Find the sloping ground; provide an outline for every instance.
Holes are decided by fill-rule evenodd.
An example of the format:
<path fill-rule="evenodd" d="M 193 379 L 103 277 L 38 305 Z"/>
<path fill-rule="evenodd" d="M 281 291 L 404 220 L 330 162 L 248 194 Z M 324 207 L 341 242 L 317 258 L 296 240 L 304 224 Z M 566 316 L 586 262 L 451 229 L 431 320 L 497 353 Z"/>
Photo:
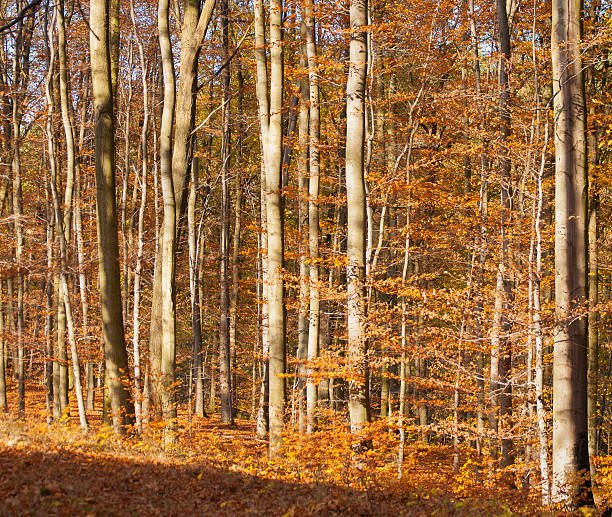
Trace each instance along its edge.
<path fill-rule="evenodd" d="M 494 500 L 462 501 L 443 495 L 439 488 L 418 497 L 407 491 L 403 494 L 396 489 L 363 491 L 327 484 L 299 484 L 217 468 L 198 462 L 186 464 L 180 462 L 141 460 L 114 454 L 85 452 L 47 446 L 44 451 L 39 445 L 3 440 L 0 450 L 0 514 L 8 516 L 31 515 L 64 515 L 107 516 L 140 515 L 163 516 L 178 515 L 296 515 L 390 515 L 503 515 L 513 514 L 510 507 Z"/>
<path fill-rule="evenodd" d="M 182 414 L 179 424 L 179 445 L 170 453 L 161 452 L 158 432 L 153 425 L 147 435 L 118 442 L 99 422 L 99 415 L 91 414 L 92 430 L 85 435 L 73 424 L 44 425 L 40 396 L 29 390 L 28 420 L 20 422 L 8 417 L 0 420 L 0 516 L 44 515 L 79 516 L 192 516 L 277 515 L 281 516 L 334 515 L 366 516 L 457 515 L 538 515 L 539 511 L 527 494 L 511 489 L 499 490 L 473 483 L 469 468 L 460 476 L 452 475 L 449 449 L 411 446 L 407 451 L 404 478 L 400 483 L 395 478 L 395 466 L 385 470 L 380 458 L 360 474 L 349 476 L 344 456 L 335 454 L 338 449 L 330 437 L 323 433 L 311 439 L 299 451 L 295 443 L 287 445 L 287 458 L 273 464 L 266 459 L 266 443 L 255 438 L 252 424 L 243 420 L 230 428 L 213 419 L 189 419 Z M 11 410 L 15 400 L 11 394 Z"/>

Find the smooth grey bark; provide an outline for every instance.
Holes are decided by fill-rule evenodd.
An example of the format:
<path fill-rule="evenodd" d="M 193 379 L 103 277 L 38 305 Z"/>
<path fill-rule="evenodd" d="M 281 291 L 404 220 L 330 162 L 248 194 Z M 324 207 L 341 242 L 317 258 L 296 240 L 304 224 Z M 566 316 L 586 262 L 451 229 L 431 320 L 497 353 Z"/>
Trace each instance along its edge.
<path fill-rule="evenodd" d="M 62 219 L 56 221 L 57 237 L 58 243 L 61 249 L 63 238 L 64 256 L 66 256 L 67 248 L 70 238 L 70 231 L 72 219 L 72 213 L 76 166 L 75 157 L 76 153 L 73 124 L 70 115 L 69 99 L 70 95 L 70 87 L 67 58 L 67 45 L 65 33 L 64 8 L 63 2 L 58 2 L 56 7 L 57 45 L 57 57 L 59 72 L 57 81 L 62 124 L 64 132 L 66 147 L 66 178 L 64 188 L 63 211 L 59 215 Z M 66 383 L 66 390 L 62 390 L 60 396 L 62 412 L 68 407 L 68 398 L 67 391 L 71 386 L 71 373 L 68 369 L 68 360 L 64 335 L 66 329 L 69 332 L 65 325 L 60 330 L 62 334 L 58 343 L 60 356 L 64 360 L 60 367 L 60 384 Z M 67 323 L 73 316 L 66 313 L 67 304 L 70 305 L 70 301 L 64 298 L 69 294 L 63 294 L 60 287 L 58 302 L 59 313 L 58 318 Z M 61 271 L 59 278 L 60 286 L 63 282 Z M 62 235 L 58 233 L 63 228 Z M 64 377 L 69 377 L 65 381 Z"/>
<path fill-rule="evenodd" d="M 304 9 L 306 32 L 306 52 L 308 71 L 309 99 L 309 139 L 308 143 L 309 153 L 308 223 L 309 261 L 309 322 L 307 351 L 309 364 L 307 385 L 307 431 L 312 432 L 317 428 L 317 415 L 318 390 L 315 380 L 315 369 L 310 365 L 319 355 L 320 311 L 319 258 L 319 216 L 320 136 L 319 88 L 314 10 L 313 0 L 308 0 Z"/>
<path fill-rule="evenodd" d="M 541 486 L 542 502 L 546 505 L 550 503 L 550 483 L 548 453 L 548 436 L 546 426 L 547 416 L 544 404 L 544 343 L 542 327 L 541 306 L 542 251 L 542 239 L 541 224 L 543 204 L 543 177 L 546 161 L 546 151 L 549 140 L 549 123 L 546 119 L 545 130 L 545 135 L 540 167 L 536 180 L 537 186 L 537 199 L 536 212 L 534 220 L 535 238 L 535 266 L 532 295 L 533 299 L 533 317 L 535 348 L 535 379 L 536 413 L 538 432 L 538 454 Z"/>
<path fill-rule="evenodd" d="M 285 381 L 284 376 L 286 359 L 285 334 L 284 288 L 282 274 L 284 256 L 283 241 L 283 206 L 280 193 L 282 174 L 282 105 L 284 64 L 283 60 L 282 37 L 282 0 L 271 0 L 269 18 L 270 48 L 270 58 L 271 64 L 269 89 L 265 50 L 265 15 L 262 0 L 254 1 L 257 77 L 256 87 L 259 110 L 261 137 L 265 175 L 265 200 L 267 227 L 267 293 L 269 356 L 268 389 L 269 427 L 269 450 L 272 457 L 280 453 L 282 445 L 282 431 L 284 419 L 285 399 Z"/>
<path fill-rule="evenodd" d="M 53 269 L 53 246 L 54 220 L 53 213 L 49 200 L 50 194 L 48 185 L 45 190 L 46 212 L 46 232 L 47 272 L 45 276 L 45 309 L 46 313 L 45 320 L 45 365 L 44 370 L 45 374 L 46 396 L 46 420 L 49 425 L 53 418 L 53 313 L 53 274 L 51 273 Z M 45 176 L 45 184 L 49 183 L 48 173 L 46 171 Z"/>
<path fill-rule="evenodd" d="M 267 295 L 268 289 L 267 239 L 266 192 L 265 164 L 262 156 L 260 175 L 260 224 L 261 230 L 258 249 L 259 279 L 258 285 L 259 293 L 258 300 L 261 300 L 260 307 L 261 344 L 260 377 L 257 411 L 257 436 L 263 440 L 269 432 L 269 338 L 268 299 Z"/>
<path fill-rule="evenodd" d="M 6 388 L 5 353 L 6 349 L 5 344 L 4 317 L 3 282 L 0 280 L 0 412 L 6 412 L 7 410 Z M 48 365 L 46 361 L 44 365 Z"/>
<path fill-rule="evenodd" d="M 91 361 L 87 361 L 85 367 L 86 389 L 86 411 L 93 411 L 95 407 L 95 386 L 94 367 L 94 363 Z"/>
<path fill-rule="evenodd" d="M 65 320 L 65 306 L 61 302 L 59 286 L 59 273 L 55 270 L 49 280 L 52 311 L 55 318 L 56 335 L 53 346 L 52 383 L 53 411 L 52 418 L 58 420 L 68 406 L 68 384 L 65 336 L 66 329 Z M 49 192 L 53 191 L 52 183 L 56 181 L 57 173 L 56 141 L 52 121 L 55 105 L 53 97 L 53 72 L 56 56 L 52 29 L 47 35 L 48 67 L 45 85 L 45 93 L 48 110 L 46 126 L 49 173 Z M 55 211 L 55 200 L 51 204 L 49 216 L 55 229 L 55 239 L 59 239 L 59 234 L 62 230 Z M 48 247 L 47 257 L 48 265 L 53 266 L 53 230 L 48 236 Z M 53 326 L 53 316 L 50 316 L 49 328 L 51 333 Z M 12 284 L 7 283 L 7 287 L 11 290 Z M 54 18 L 58 15 L 54 10 Z"/>
<path fill-rule="evenodd" d="M 206 0 L 201 9 L 199 0 L 186 0 L 184 4 L 181 35 L 180 69 L 177 90 L 175 80 L 174 107 L 174 133 L 170 132 L 173 124 L 171 119 L 169 136 L 172 140 L 164 145 L 170 145 L 170 173 L 174 195 L 175 229 L 172 241 L 168 246 L 174 248 L 181 215 L 184 211 L 187 198 L 185 188 L 190 164 L 189 153 L 194 125 L 195 87 L 197 76 L 197 61 L 200 45 L 208 27 L 216 0 Z M 162 251 L 165 246 L 163 232 L 160 232 L 159 245 L 156 255 L 151 310 L 149 349 L 152 376 L 151 377 L 154 398 L 157 403 L 163 405 L 162 397 L 162 383 L 163 375 L 161 371 L 162 353 L 162 320 L 163 294 L 167 289 L 162 280 Z M 174 75 L 174 66 L 171 60 L 166 63 L 171 67 Z M 160 136 L 160 154 L 161 152 L 161 134 Z"/>
<path fill-rule="evenodd" d="M 304 432 L 306 428 L 306 403 L 304 390 L 306 374 L 305 362 L 307 358 L 309 335 L 309 322 L 308 318 L 309 306 L 309 267 L 307 262 L 309 254 L 308 245 L 308 184 L 309 118 L 309 97 L 310 91 L 307 81 L 302 79 L 299 83 L 300 93 L 300 104 L 298 120 L 298 158 L 297 162 L 298 202 L 299 257 L 299 272 L 300 276 L 299 291 L 298 326 L 298 335 L 297 356 L 299 363 L 297 374 L 298 410 L 298 425 L 300 432 Z M 307 68 L 305 42 L 306 25 L 303 21 L 301 25 L 302 41 L 302 51 L 300 57 L 300 69 Z"/>
<path fill-rule="evenodd" d="M 262 365 L 260 388 L 257 415 L 257 436 L 261 438 L 265 437 L 269 430 L 269 344 L 268 261 L 267 257 L 268 243 L 266 196 L 267 155 L 267 146 L 270 111 L 268 89 L 268 74 L 265 29 L 265 15 L 264 6 L 262 0 L 257 0 L 253 2 L 254 14 L 254 24 L 255 46 L 254 50 L 256 65 L 256 91 L 260 131 L 260 146 L 261 152 L 260 175 L 260 223 L 261 231 L 259 260 L 260 258 L 261 312 L 260 319 L 261 323 L 262 353 L 261 365 Z"/>
<path fill-rule="evenodd" d="M 232 381 L 229 319 L 230 315 L 229 286 L 230 208 L 230 183 L 229 176 L 231 153 L 230 109 L 230 66 L 229 64 L 222 70 L 222 132 L 221 155 L 221 198 L 219 264 L 220 311 L 219 332 L 219 391 L 221 411 L 221 423 L 233 425 Z M 224 63 L 229 59 L 229 0 L 220 0 L 223 57 Z"/>
<path fill-rule="evenodd" d="M 500 90 L 499 107 L 501 154 L 501 199 L 502 221 L 500 233 L 500 256 L 497 274 L 493 328 L 491 343 L 491 392 L 490 396 L 492 408 L 490 419 L 491 427 L 498 433 L 500 450 L 500 465 L 503 469 L 513 463 L 513 443 L 509 433 L 512 410 L 512 386 L 511 382 L 512 346 L 509 340 L 510 322 L 508 315 L 512 298 L 512 281 L 509 276 L 509 259 L 507 223 L 511 216 L 512 205 L 511 188 L 511 164 L 508 147 L 508 142 L 511 133 L 510 96 L 508 71 L 511 57 L 510 40 L 510 32 L 505 0 L 497 0 L 498 39 L 501 52 L 499 68 L 499 84 Z"/>
<path fill-rule="evenodd" d="M 241 180 L 237 177 L 234 202 L 234 225 L 231 260 L 232 280 L 230 292 L 229 321 L 229 342 L 231 358 L 232 388 L 232 400 L 235 400 L 237 384 L 236 359 L 237 355 L 237 314 L 240 276 L 240 243 L 242 227 L 242 201 L 243 197 Z M 241 137 L 240 135 L 237 140 L 240 142 Z M 240 148 L 240 143 L 236 147 Z"/>
<path fill-rule="evenodd" d="M 555 134 L 555 314 L 553 373 L 553 438 L 552 501 L 573 509 L 593 502 L 589 472 L 587 398 L 587 322 L 581 308 L 587 300 L 587 201 L 588 191 L 586 141 L 586 117 L 581 42 L 581 2 L 566 0 L 553 0 L 552 11 L 551 52 L 552 56 Z"/>
<path fill-rule="evenodd" d="M 352 433 L 357 435 L 369 418 L 368 374 L 366 350 L 367 346 L 365 331 L 365 254 L 366 208 L 364 174 L 364 142 L 365 122 L 364 118 L 365 102 L 366 72 L 368 57 L 365 28 L 367 24 L 367 0 L 350 0 L 350 28 L 351 34 L 348 78 L 347 84 L 346 135 L 346 180 L 348 215 L 347 242 L 347 306 L 348 356 L 353 370 L 352 377 L 349 381 L 349 414 Z M 369 445 L 357 436 L 358 443 L 354 446 L 358 451 Z"/>
<path fill-rule="evenodd" d="M 81 159 L 76 161 L 75 182 L 74 222 L 76 237 L 79 290 L 81 302 L 82 322 L 82 338 L 86 344 L 90 345 L 89 328 L 89 307 L 87 295 L 87 281 L 85 269 L 85 257 L 83 231 L 83 226 L 81 188 L 81 183 L 83 175 L 83 171 L 81 167 Z M 86 385 L 87 398 L 86 407 L 87 410 L 94 410 L 95 392 L 93 369 L 93 362 L 87 361 L 86 366 L 90 365 L 91 377 L 91 383 Z M 79 141 L 78 148 L 83 149 L 87 103 L 81 102 Z M 86 99 L 88 90 L 88 76 L 83 73 L 82 82 L 82 98 Z M 90 378 L 86 377 L 88 383 L 90 382 Z"/>
<path fill-rule="evenodd" d="M 144 243 L 144 221 L 146 205 L 148 176 L 148 138 L 150 114 L 149 109 L 149 97 L 147 75 L 147 69 L 142 41 L 139 36 L 136 24 L 136 19 L 134 11 L 133 0 L 130 0 L 130 12 L 134 34 L 138 48 L 141 73 L 143 101 L 143 118 L 140 139 L 141 167 L 140 180 L 140 203 L 138 211 L 137 246 L 136 264 L 134 269 L 133 322 L 134 385 L 134 400 L 136 424 L 138 431 L 142 428 L 143 391 L 141 387 L 141 375 L 140 326 L 140 312 L 141 280 L 143 263 Z"/>
<path fill-rule="evenodd" d="M 199 260 L 199 241 L 197 234 L 195 209 L 196 211 L 197 193 L 199 178 L 199 158 L 194 157 L 192 165 L 190 188 L 188 200 L 188 235 L 189 257 L 189 272 L 192 330 L 192 374 L 195 387 L 194 410 L 195 414 L 201 417 L 205 416 L 203 391 L 202 372 L 202 341 L 201 318 L 198 287 L 200 267 Z"/>
<path fill-rule="evenodd" d="M 66 272 L 68 249 L 72 217 L 72 211 L 76 170 L 76 145 L 74 135 L 74 125 L 71 117 L 70 94 L 70 85 L 68 71 L 64 13 L 64 4 L 61 0 L 56 7 L 56 15 L 58 39 L 59 87 L 61 115 L 66 143 L 66 178 L 64 195 L 63 220 L 59 202 L 56 178 L 52 177 L 51 186 L 55 215 L 60 254 L 60 266 L 59 279 L 60 283 L 59 300 L 63 303 L 71 352 L 71 358 L 73 366 L 72 375 L 78 407 L 80 423 L 84 430 L 88 429 L 80 377 L 80 367 L 76 344 L 76 335 L 73 318 L 72 308 Z"/>
<path fill-rule="evenodd" d="M 597 454 L 598 432 L 598 386 L 599 332 L 598 287 L 599 283 L 598 264 L 598 214 L 599 196 L 595 194 L 589 197 L 588 218 L 588 303 L 589 308 L 588 315 L 588 388 L 587 407 L 589 454 L 591 461 L 591 477 L 595 474 L 593 459 Z"/>
<path fill-rule="evenodd" d="M 126 346 L 122 314 L 115 188 L 113 92 L 112 93 L 109 36 L 109 0 L 90 0 L 90 55 L 95 127 L 95 158 L 96 200 L 100 295 L 107 385 L 111 403 L 113 428 L 116 434 L 124 432 L 133 423 L 134 409 L 132 400 L 126 384 L 123 379 L 129 376 Z"/>
<path fill-rule="evenodd" d="M 281 186 L 282 150 L 282 109 L 284 64 L 283 60 L 282 37 L 283 28 L 282 13 L 282 0 L 271 0 L 269 19 L 271 73 L 270 74 L 270 100 L 269 123 L 267 142 L 266 186 L 268 282 L 269 358 L 269 432 L 270 456 L 279 454 L 282 444 L 282 434 L 285 405 L 285 371 L 286 361 L 284 287 L 282 276 L 284 261 L 283 208 L 280 190 Z"/>
<path fill-rule="evenodd" d="M 128 216 L 128 186 L 130 175 L 130 168 L 131 164 L 130 155 L 130 131 L 131 109 L 133 94 L 133 81 L 132 83 L 134 51 L 131 38 L 128 43 L 127 55 L 127 88 L 122 88 L 127 89 L 127 93 L 123 109 L 124 114 L 123 127 L 123 165 L 122 184 L 120 202 L 120 230 L 123 256 L 122 273 L 123 282 L 122 285 L 122 302 L 123 318 L 126 325 L 129 320 L 130 267 L 130 259 L 129 255 L 133 237 L 132 218 Z M 136 192 L 137 186 L 137 182 L 135 179 L 133 192 Z"/>
<path fill-rule="evenodd" d="M 58 304 L 62 304 L 64 308 L 63 313 L 67 327 L 72 359 L 73 369 L 74 389 L 77 399 L 80 423 L 83 429 L 87 431 L 88 427 L 86 418 L 85 407 L 80 380 L 80 368 L 77 351 L 74 324 L 72 317 L 72 310 L 67 281 L 66 276 L 66 259 L 67 249 L 64 231 L 62 227 L 63 221 L 61 216 L 61 212 L 57 187 L 57 170 L 54 157 L 51 157 L 51 165 L 50 169 L 51 173 L 50 184 L 58 238 L 60 255 L 59 260 L 58 289 Z M 51 125 L 48 120 L 47 131 L 48 129 L 48 139 L 50 150 L 53 148 L 53 141 L 50 133 L 51 129 Z"/>
<path fill-rule="evenodd" d="M 16 369 L 18 388 L 18 415 L 22 418 L 25 414 L 25 367 L 24 332 L 25 328 L 24 305 L 24 271 L 22 263 L 25 242 L 23 225 L 21 144 L 22 144 L 21 126 L 23 115 L 23 105 L 29 81 L 29 58 L 34 20 L 34 15 L 26 21 L 20 21 L 17 26 L 14 43 L 12 68 L 13 80 L 11 126 L 13 147 L 12 151 L 11 170 L 13 177 L 13 207 L 15 242 L 15 261 L 17 269 L 16 279 L 17 287 L 16 329 L 17 339 L 17 354 Z"/>
<path fill-rule="evenodd" d="M 159 274 L 163 288 L 161 296 L 161 330 L 160 379 L 159 392 L 163 417 L 165 421 L 164 434 L 164 446 L 172 446 L 176 440 L 175 428 L 176 406 L 174 388 L 176 352 L 175 273 L 176 204 L 172 173 L 172 124 L 174 116 L 176 91 L 172 50 L 169 31 L 169 0 L 158 0 L 158 29 L 163 75 L 163 105 L 160 129 L 160 173 L 163 202 L 163 220 L 160 238 L 161 242 L 161 261 Z"/>
<path fill-rule="evenodd" d="M 237 177 L 235 184 L 234 213 L 234 226 L 231 261 L 232 263 L 232 281 L 230 293 L 229 324 L 229 340 L 231 355 L 232 381 L 232 396 L 235 400 L 236 394 L 237 377 L 236 368 L 237 346 L 237 315 L 240 275 L 240 247 L 242 227 L 242 212 L 243 188 L 241 178 Z M 238 155 L 238 160 L 241 161 L 243 156 L 244 114 L 244 78 L 241 66 L 239 63 L 237 72 L 238 88 L 238 130 L 236 148 Z"/>

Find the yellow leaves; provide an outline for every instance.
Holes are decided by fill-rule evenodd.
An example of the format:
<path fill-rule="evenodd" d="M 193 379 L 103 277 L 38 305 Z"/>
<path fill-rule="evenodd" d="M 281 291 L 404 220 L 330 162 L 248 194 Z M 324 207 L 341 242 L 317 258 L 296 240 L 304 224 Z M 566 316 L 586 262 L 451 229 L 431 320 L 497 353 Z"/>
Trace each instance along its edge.
<path fill-rule="evenodd" d="M 596 508 L 589 506 L 584 506 L 579 508 L 579 512 L 582 516 L 587 517 L 594 517 L 599 514 L 598 513 L 596 509 Z"/>

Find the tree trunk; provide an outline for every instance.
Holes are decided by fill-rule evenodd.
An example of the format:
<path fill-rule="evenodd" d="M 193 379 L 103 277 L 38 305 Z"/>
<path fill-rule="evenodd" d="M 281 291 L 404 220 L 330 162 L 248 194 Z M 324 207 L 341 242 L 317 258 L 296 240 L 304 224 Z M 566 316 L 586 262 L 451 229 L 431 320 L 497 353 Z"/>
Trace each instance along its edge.
<path fill-rule="evenodd" d="M 297 164 L 298 172 L 298 217 L 299 243 L 299 272 L 300 276 L 299 293 L 298 324 L 298 335 L 297 356 L 299 363 L 297 374 L 298 408 L 299 414 L 298 418 L 300 433 L 306 429 L 306 402 L 304 398 L 304 390 L 306 373 L 305 362 L 307 358 L 309 335 L 309 322 L 308 318 L 309 306 L 309 279 L 307 226 L 308 220 L 308 179 L 309 106 L 309 92 L 308 83 L 303 79 L 299 81 L 300 95 L 300 108 L 298 122 L 298 148 L 299 152 Z M 305 41 L 306 24 L 302 23 L 301 29 L 303 41 L 300 59 L 300 69 L 307 68 Z"/>
<path fill-rule="evenodd" d="M 554 337 L 553 378 L 553 464 L 552 497 L 554 503 L 562 503 L 571 508 L 592 503 L 589 473 L 587 399 L 587 331 L 585 317 L 581 315 L 582 305 L 587 301 L 587 195 L 588 191 L 585 141 L 586 119 L 581 50 L 581 6 L 577 3 L 564 0 L 553 0 L 551 44 L 552 57 L 556 163 L 555 176 L 555 305 L 556 326 Z"/>
<path fill-rule="evenodd" d="M 95 408 L 95 386 L 94 367 L 94 363 L 91 361 L 87 361 L 85 369 L 86 385 L 86 407 L 87 411 L 93 411 Z"/>
<path fill-rule="evenodd" d="M 242 187 L 240 179 L 237 177 L 236 186 L 236 190 L 234 202 L 234 226 L 231 264 L 232 262 L 232 283 L 230 293 L 229 320 L 229 342 L 231 359 L 232 385 L 232 400 L 234 401 L 237 395 L 236 390 L 237 376 L 236 367 L 237 345 L 237 311 L 239 287 L 240 275 L 240 262 L 239 258 L 242 217 L 241 213 L 242 201 Z"/>
<path fill-rule="evenodd" d="M 219 345 L 219 391 L 221 407 L 221 423 L 233 425 L 231 358 L 229 327 L 229 270 L 230 209 L 230 184 L 229 175 L 231 151 L 230 113 L 230 66 L 229 64 L 222 70 L 222 88 L 223 92 L 221 162 L 221 197 L 220 252 L 219 270 L 220 304 Z M 220 0 L 223 53 L 223 61 L 227 61 L 229 57 L 229 0 Z"/>
<path fill-rule="evenodd" d="M 495 394 L 492 398 L 494 413 L 499 406 L 499 421 L 495 427 L 500 437 L 500 465 L 503 469 L 514 462 L 512 439 L 509 435 L 511 424 L 509 420 L 512 416 L 512 387 L 511 383 L 512 345 L 509 339 L 510 325 L 509 311 L 512 297 L 512 281 L 509 277 L 508 266 L 508 239 L 506 227 L 510 223 L 512 206 L 511 195 L 511 164 L 508 147 L 508 142 L 511 133 L 510 102 L 510 95 L 508 71 L 511 57 L 509 24 L 505 0 L 497 0 L 498 35 L 501 53 L 499 71 L 500 98 L 499 102 L 501 159 L 501 208 L 502 212 L 501 235 L 501 251 L 496 289 L 495 312 L 495 322 L 497 339 L 492 339 L 491 382 Z M 495 366 L 497 370 L 494 375 Z"/>
<path fill-rule="evenodd" d="M 533 298 L 535 351 L 535 379 L 536 413 L 538 430 L 539 452 L 539 461 L 542 501 L 544 505 L 550 504 L 550 486 L 548 456 L 548 439 L 546 427 L 547 416 L 544 404 L 544 348 L 541 315 L 541 288 L 542 266 L 542 244 L 541 225 L 543 198 L 543 187 L 542 183 L 549 137 L 549 125 L 547 119 L 545 127 L 545 136 L 542 154 L 541 164 L 537 177 L 537 206 L 534 222 L 536 242 L 535 241 L 536 260 L 532 294 Z"/>
<path fill-rule="evenodd" d="M 5 344 L 4 319 L 4 301 L 3 299 L 4 295 L 2 286 L 3 282 L 0 281 L 0 412 L 7 412 L 7 407 L 6 390 L 5 353 L 6 349 Z M 45 366 L 49 363 L 45 362 Z"/>
<path fill-rule="evenodd" d="M 346 176 L 348 215 L 347 244 L 347 309 L 348 349 L 349 359 L 354 371 L 349 382 L 349 413 L 352 433 L 357 435 L 369 418 L 369 401 L 367 381 L 367 367 L 365 325 L 365 224 L 364 143 L 364 103 L 366 72 L 368 57 L 365 28 L 367 21 L 367 0 L 350 0 L 350 25 L 351 31 L 349 72 L 347 82 Z M 357 436 L 356 452 L 369 445 Z"/>
<path fill-rule="evenodd" d="M 314 6 L 312 0 L 308 0 L 305 7 L 306 41 L 306 52 L 308 68 L 309 98 L 309 157 L 308 225 L 309 231 L 309 302 L 308 357 L 309 362 L 307 388 L 307 432 L 313 432 L 318 424 L 316 415 L 318 395 L 317 385 L 315 381 L 315 370 L 311 364 L 319 356 L 320 302 L 319 269 L 319 196 L 320 155 L 319 148 L 320 134 L 319 87 L 315 27 Z"/>
<path fill-rule="evenodd" d="M 598 300 L 598 211 L 599 200 L 598 195 L 594 194 L 589 198 L 588 217 L 588 302 L 589 309 L 588 316 L 588 393 L 587 404 L 589 455 L 591 459 L 591 477 L 595 474 L 593 459 L 597 454 L 598 416 L 597 404 L 598 378 L 599 335 L 598 328 L 599 323 Z"/>
<path fill-rule="evenodd" d="M 152 372 L 153 392 L 158 403 L 164 404 L 160 397 L 163 383 L 162 363 L 162 328 L 163 296 L 167 291 L 162 279 L 162 250 L 175 247 L 180 216 L 184 211 L 187 198 L 185 188 L 189 167 L 189 147 L 191 143 L 194 120 L 195 83 L 197 78 L 197 58 L 201 42 L 206 32 L 216 0 L 206 0 L 201 10 L 199 0 L 185 0 L 181 34 L 180 72 L 177 91 L 174 76 L 174 66 L 171 59 L 166 58 L 166 66 L 171 67 L 173 76 L 173 109 L 175 126 L 172 140 L 172 118 L 166 122 L 169 141 L 162 145 L 170 146 L 166 149 L 168 163 L 166 173 L 170 174 L 172 180 L 171 184 L 174 195 L 175 223 L 174 235 L 170 244 L 164 244 L 163 230 L 160 236 L 160 245 L 156 255 L 155 271 L 152 296 L 149 350 Z M 161 134 L 160 136 L 160 155 L 162 151 Z M 167 82 L 164 78 L 164 91 Z M 158 10 L 158 23 L 160 15 Z"/>
<path fill-rule="evenodd" d="M 90 55 L 94 104 L 95 130 L 95 164 L 98 252 L 100 262 L 99 269 L 99 278 L 107 385 L 111 401 L 113 428 L 116 434 L 125 431 L 125 426 L 133 423 L 134 408 L 127 386 L 121 377 L 129 376 L 122 312 L 120 280 L 115 189 L 113 96 L 111 81 L 109 37 L 109 0 L 90 0 Z"/>
<path fill-rule="evenodd" d="M 195 214 L 199 176 L 199 159 L 195 156 L 193 160 L 188 205 L 188 234 L 189 256 L 189 269 L 191 312 L 193 345 L 192 346 L 192 374 L 195 386 L 195 414 L 201 417 L 205 416 L 204 406 L 202 378 L 202 338 L 198 287 L 199 279 L 199 240 L 197 234 Z"/>
<path fill-rule="evenodd" d="M 284 291 L 282 275 L 284 253 L 283 244 L 283 204 L 280 196 L 282 160 L 282 99 L 283 91 L 282 6 L 282 0 L 271 0 L 269 18 L 271 71 L 269 91 L 267 83 L 268 77 L 265 53 L 265 15 L 262 0 L 256 0 L 254 4 L 255 14 L 255 25 L 257 80 L 256 88 L 259 111 L 265 180 L 265 201 L 267 226 L 267 294 L 269 355 L 268 390 L 270 456 L 276 456 L 281 450 L 285 395 L 285 332 Z"/>
<path fill-rule="evenodd" d="M 283 75 L 284 70 L 282 42 L 282 0 L 271 0 L 269 19 L 271 73 L 270 78 L 270 101 L 269 126 L 267 142 L 266 187 L 268 274 L 269 362 L 269 426 L 270 456 L 279 454 L 282 443 L 282 433 L 285 404 L 285 319 L 283 274 L 284 248 L 283 223 L 283 205 L 281 197 L 282 121 Z"/>
<path fill-rule="evenodd" d="M 164 88 L 163 107 L 160 130 L 160 172 L 163 202 L 163 218 L 161 236 L 161 266 L 159 271 L 163 288 L 161 299 L 161 327 L 160 395 L 163 417 L 165 421 L 164 442 L 166 446 L 173 445 L 176 439 L 174 428 L 175 428 L 176 409 L 174 389 L 175 373 L 176 347 L 174 282 L 175 275 L 176 206 L 172 170 L 172 124 L 175 106 L 175 76 L 169 30 L 169 0 L 160 0 L 158 4 L 158 23 L 159 41 L 162 63 Z"/>
<path fill-rule="evenodd" d="M 142 417 L 143 395 L 141 387 L 140 344 L 140 307 L 141 285 L 144 245 L 144 223 L 147 193 L 148 157 L 148 145 L 147 141 L 149 128 L 149 101 L 147 75 L 147 68 L 144 55 L 143 45 L 137 31 L 133 2 L 130 0 L 130 13 L 136 41 L 138 47 L 142 81 L 143 105 L 143 118 L 140 143 L 141 150 L 140 203 L 138 214 L 137 247 L 136 265 L 134 271 L 133 320 L 133 343 L 134 365 L 134 399 L 136 423 L 137 428 L 140 432 L 142 425 Z"/>

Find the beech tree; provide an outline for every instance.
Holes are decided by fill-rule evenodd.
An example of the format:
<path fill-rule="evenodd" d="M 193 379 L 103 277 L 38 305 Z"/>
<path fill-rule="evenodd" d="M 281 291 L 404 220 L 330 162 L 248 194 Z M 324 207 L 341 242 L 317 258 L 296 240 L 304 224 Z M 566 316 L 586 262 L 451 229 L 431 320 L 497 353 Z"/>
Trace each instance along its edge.
<path fill-rule="evenodd" d="M 369 418 L 369 402 L 368 397 L 365 322 L 365 233 L 366 229 L 365 210 L 364 161 L 364 128 L 366 73 L 368 54 L 364 28 L 367 24 L 367 0 L 352 0 L 350 4 L 350 27 L 351 35 L 348 76 L 346 94 L 346 180 L 348 215 L 347 240 L 347 308 L 348 352 L 354 372 L 349 383 L 349 409 L 352 432 L 358 433 Z"/>
<path fill-rule="evenodd" d="M 587 401 L 587 323 L 581 308 L 587 299 L 587 203 L 588 195 L 586 136 L 586 114 L 581 53 L 581 9 L 578 3 L 555 0 L 552 7 L 551 51 L 553 70 L 553 87 L 555 118 L 555 310 L 556 324 L 554 337 L 553 390 L 553 445 L 552 490 L 553 500 L 573 507 L 592 502 L 589 473 Z"/>
<path fill-rule="evenodd" d="M 102 309 L 102 328 L 103 332 L 106 375 L 112 410 L 113 427 L 116 433 L 124 432 L 127 426 L 133 424 L 134 406 L 125 381 L 129 376 L 121 300 L 120 273 L 118 258 L 118 230 L 115 189 L 114 107 L 111 74 L 109 26 L 109 0 L 90 0 L 90 56 L 95 128 L 95 160 L 97 221 L 100 297 Z"/>

